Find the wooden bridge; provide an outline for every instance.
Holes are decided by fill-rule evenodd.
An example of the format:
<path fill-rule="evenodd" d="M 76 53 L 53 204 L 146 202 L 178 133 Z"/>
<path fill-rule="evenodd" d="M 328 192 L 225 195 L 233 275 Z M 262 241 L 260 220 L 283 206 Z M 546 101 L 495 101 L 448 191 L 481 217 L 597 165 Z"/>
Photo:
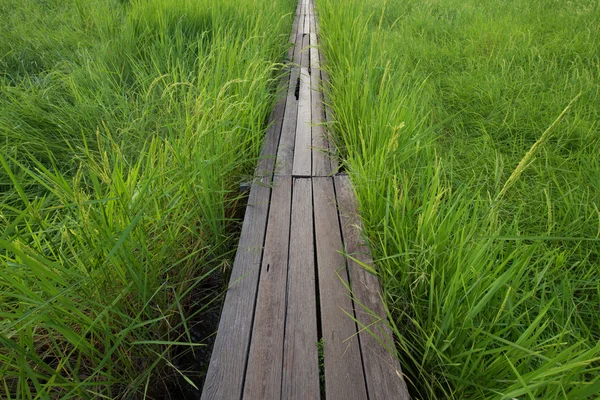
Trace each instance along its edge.
<path fill-rule="evenodd" d="M 324 122 L 331 120 L 331 112 L 323 103 L 321 81 L 329 79 L 320 66 L 323 60 L 318 48 L 318 26 L 313 0 L 300 0 L 292 33 L 291 68 L 286 78 L 287 94 L 275 106 L 271 116 L 271 125 L 266 135 L 255 179 L 251 187 L 239 245 L 201 399 L 352 399 L 409 399 L 399 364 L 391 352 L 394 348 L 380 296 L 378 280 L 359 264 L 371 264 L 369 251 L 362 241 L 356 201 L 347 176 L 337 173 L 337 164 L 332 155 L 333 146 L 327 139 Z"/>

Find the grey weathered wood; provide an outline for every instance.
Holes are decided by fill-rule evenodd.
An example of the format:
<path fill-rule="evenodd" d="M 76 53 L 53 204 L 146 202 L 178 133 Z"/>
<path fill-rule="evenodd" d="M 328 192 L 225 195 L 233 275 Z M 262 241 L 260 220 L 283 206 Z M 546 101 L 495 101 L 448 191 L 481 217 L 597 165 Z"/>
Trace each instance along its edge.
<path fill-rule="evenodd" d="M 303 4 L 299 4 L 298 7 L 299 13 L 297 16 L 297 24 L 295 33 L 294 46 L 294 54 L 293 63 L 300 67 L 301 61 L 301 54 L 303 43 L 302 43 L 304 35 L 303 31 L 304 27 L 305 13 L 305 8 Z"/>
<path fill-rule="evenodd" d="M 284 111 L 285 111 L 286 99 L 285 97 L 281 97 L 275 104 L 269 119 L 270 123 L 264 138 L 259 160 L 255 172 L 255 177 L 270 177 L 273 173 L 277 151 L 281 135 Z"/>
<path fill-rule="evenodd" d="M 279 399 L 281 393 L 284 329 L 286 306 L 286 294 L 288 262 L 288 247 L 289 243 L 292 182 L 291 176 L 275 176 L 273 182 L 273 188 L 260 276 L 257 302 L 244 391 L 244 399 Z"/>
<path fill-rule="evenodd" d="M 323 345 L 324 351 L 326 398 L 331 399 L 367 399 L 365 380 L 363 372 L 356 324 L 353 319 L 352 301 L 346 287 L 348 280 L 345 258 L 342 253 L 343 249 L 341 234 L 336 205 L 333 178 L 315 177 L 313 183 L 314 210 L 319 291 Z"/>
<path fill-rule="evenodd" d="M 275 174 L 280 175 L 291 175 L 292 171 L 292 165 L 294 152 L 296 129 L 297 124 L 298 104 L 295 93 L 295 89 L 299 76 L 299 67 L 292 67 L 289 80 L 290 84 L 287 95 L 285 111 L 282 126 L 281 137 L 277 153 L 277 160 Z"/>
<path fill-rule="evenodd" d="M 292 66 L 290 74 L 285 111 L 283 121 L 281 137 L 277 154 L 277 162 L 275 174 L 280 175 L 291 175 L 295 142 L 298 107 L 298 100 L 296 97 L 296 87 L 298 83 L 300 70 L 299 67 L 301 63 L 301 53 L 303 42 L 303 36 L 299 31 L 304 25 L 304 6 L 299 4 L 298 9 L 300 13 L 297 17 L 297 32 L 293 33 L 295 39 L 293 49 Z"/>
<path fill-rule="evenodd" d="M 359 323 L 361 348 L 363 363 L 370 400 L 405 399 L 410 398 L 405 384 L 400 366 L 394 353 L 395 349 L 391 332 L 387 324 L 387 316 L 381 300 L 378 278 L 367 271 L 357 262 L 348 257 L 348 264 L 355 307 L 356 318 Z M 347 176 L 335 176 L 335 183 L 346 253 L 365 265 L 372 265 L 370 251 L 362 239 L 356 199 Z"/>
<path fill-rule="evenodd" d="M 325 130 L 323 126 L 324 117 L 324 113 L 321 87 L 320 72 L 319 53 L 315 25 L 315 18 L 313 14 L 310 17 L 311 26 L 310 41 L 311 46 L 310 50 L 311 82 L 311 104 L 312 126 L 312 176 L 327 176 L 331 174 L 331 165 L 328 157 L 329 149 L 328 142 L 325 136 Z"/>
<path fill-rule="evenodd" d="M 318 364 L 316 294 L 315 290 L 314 247 L 312 204 L 312 190 L 310 178 L 295 178 L 293 184 L 293 192 L 287 292 L 287 311 L 285 329 L 284 360 L 283 366 L 282 399 L 319 399 L 319 368 Z"/>
<path fill-rule="evenodd" d="M 293 60 L 293 56 L 296 45 L 296 39 L 298 32 L 298 25 L 300 21 L 301 13 L 301 6 L 300 1 L 296 7 L 296 11 L 294 19 L 290 36 L 290 41 L 293 45 L 289 47 L 288 54 L 288 60 Z"/>
<path fill-rule="evenodd" d="M 301 11 L 298 27 L 297 29 L 299 34 L 309 33 L 307 29 L 306 31 L 305 18 L 307 13 L 306 2 L 302 1 L 298 3 L 300 3 L 300 13 Z"/>
<path fill-rule="evenodd" d="M 235 399 L 241 397 L 244 373 L 246 364 L 256 296 L 258 277 L 269 204 L 269 197 L 271 190 L 268 185 L 271 177 L 263 177 L 260 182 L 255 182 L 251 187 L 239 244 L 232 271 L 229 288 L 225 299 L 218 330 L 202 394 L 202 399 Z"/>
<path fill-rule="evenodd" d="M 303 52 L 300 71 L 300 85 L 298 102 L 297 123 L 292 174 L 295 176 L 310 176 L 312 168 L 311 148 L 312 144 L 311 133 L 311 103 L 310 76 L 308 72 L 309 60 L 309 35 L 305 35 L 303 39 Z"/>
<path fill-rule="evenodd" d="M 308 0 L 304 2 L 305 10 L 305 16 L 304 33 L 309 35 L 310 31 L 309 18 L 308 18 L 310 14 L 310 3 Z"/>

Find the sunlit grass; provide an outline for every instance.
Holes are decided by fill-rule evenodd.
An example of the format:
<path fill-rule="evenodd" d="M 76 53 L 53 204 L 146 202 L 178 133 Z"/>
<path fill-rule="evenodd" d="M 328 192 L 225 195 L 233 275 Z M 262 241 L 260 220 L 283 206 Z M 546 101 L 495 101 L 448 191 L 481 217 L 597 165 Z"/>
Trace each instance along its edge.
<path fill-rule="evenodd" d="M 0 398 L 130 398 L 144 395 L 160 397 L 174 378 L 183 376 L 193 386 L 199 379 L 178 368 L 173 358 L 183 350 L 203 345 L 190 331 L 190 323 L 202 323 L 202 315 L 216 299 L 203 295 L 202 287 L 209 274 L 227 267 L 235 237 L 236 185 L 255 166 L 282 59 L 287 48 L 295 1 L 162 1 L 15 1 L 11 0 L 0 3 L 0 316 Z"/>
<path fill-rule="evenodd" d="M 600 6 L 594 1 L 541 1 L 401 0 L 352 1 L 320 0 L 321 38 L 331 79 L 330 93 L 336 121 L 335 135 L 358 196 L 368 238 L 378 259 L 377 266 L 398 339 L 401 362 L 415 398 L 592 398 L 600 392 L 600 268 L 600 107 Z"/>

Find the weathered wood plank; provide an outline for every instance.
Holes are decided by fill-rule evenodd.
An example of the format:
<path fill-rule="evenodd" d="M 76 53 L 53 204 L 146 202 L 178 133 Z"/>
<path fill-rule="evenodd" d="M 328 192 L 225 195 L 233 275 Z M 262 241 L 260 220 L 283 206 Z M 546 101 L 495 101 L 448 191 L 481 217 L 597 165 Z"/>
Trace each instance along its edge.
<path fill-rule="evenodd" d="M 260 264 L 271 190 L 269 186 L 270 177 L 263 177 L 260 182 L 255 182 L 251 187 L 240 239 L 231 275 L 229 288 L 226 296 L 215 342 L 201 398 L 206 399 L 236 399 L 241 396 L 253 318 Z"/>
<path fill-rule="evenodd" d="M 277 154 L 277 163 L 275 173 L 277 175 L 291 175 L 295 142 L 298 106 L 298 102 L 296 90 L 299 80 L 303 34 L 299 33 L 304 24 L 304 5 L 299 3 L 298 7 L 299 13 L 297 16 L 297 30 L 291 34 L 295 37 L 293 49 L 292 64 L 289 81 L 281 138 Z"/>
<path fill-rule="evenodd" d="M 305 10 L 305 18 L 304 33 L 309 35 L 310 31 L 309 19 L 308 17 L 310 14 L 310 3 L 308 0 L 304 2 Z"/>
<path fill-rule="evenodd" d="M 244 390 L 244 399 L 279 399 L 281 394 L 284 330 L 286 306 L 286 294 L 288 262 L 288 248 L 289 244 L 292 180 L 291 176 L 275 176 L 273 182 L 273 188 L 260 276 L 255 316 Z"/>
<path fill-rule="evenodd" d="M 319 51 L 317 47 L 318 43 L 315 28 L 315 19 L 313 14 L 310 17 L 311 24 L 310 43 L 311 89 L 311 104 L 312 126 L 312 176 L 329 176 L 331 173 L 331 165 L 328 157 L 329 149 L 328 142 L 325 136 L 325 130 L 323 125 L 324 117 L 324 113 L 321 86 L 320 74 Z"/>
<path fill-rule="evenodd" d="M 359 322 L 361 349 L 364 368 L 370 400 L 405 399 L 410 399 L 398 360 L 392 352 L 395 351 L 393 339 L 387 321 L 386 313 L 382 303 L 378 279 L 367 271 L 357 262 L 348 257 L 348 262 L 353 296 L 355 300 L 355 308 L 356 318 Z M 361 237 L 360 219 L 358 215 L 356 199 L 347 176 L 340 175 L 335 177 L 336 189 L 346 253 L 365 265 L 373 265 L 369 249 L 365 244 Z"/>
<path fill-rule="evenodd" d="M 301 61 L 302 42 L 304 35 L 303 31 L 304 27 L 305 13 L 305 7 L 300 4 L 298 5 L 299 13 L 297 16 L 298 22 L 297 21 L 296 31 L 292 34 L 295 34 L 294 45 L 294 54 L 293 63 L 300 67 Z"/>
<path fill-rule="evenodd" d="M 273 174 L 274 166 L 282 131 L 286 105 L 290 96 L 290 90 L 292 91 L 292 100 L 289 107 L 294 109 L 298 106 L 293 101 L 295 98 L 293 92 L 290 88 L 290 82 L 297 79 L 298 71 L 291 70 L 282 76 L 278 93 L 282 92 L 285 93 L 287 87 L 287 96 L 280 97 L 276 102 L 269 119 L 269 127 L 264 138 L 259 161 L 255 173 L 255 177 L 260 177 Z M 301 44 L 301 40 L 290 48 L 290 52 L 288 56 L 289 61 L 293 62 L 295 57 L 299 61 Z M 290 39 L 297 38 L 297 29 L 300 15 L 297 14 L 294 20 L 293 28 Z M 300 3 L 297 8 L 297 12 L 301 11 Z"/>
<path fill-rule="evenodd" d="M 297 47 L 296 44 L 296 39 L 298 32 L 298 26 L 300 21 L 301 13 L 301 7 L 300 1 L 296 7 L 296 11 L 290 35 L 290 43 L 292 43 L 288 51 L 288 58 L 289 60 L 293 60 L 293 56 L 295 48 Z"/>
<path fill-rule="evenodd" d="M 282 395 L 282 399 L 320 399 L 319 388 L 319 374 L 317 340 L 317 321 L 314 258 L 313 217 L 312 208 L 312 188 L 310 178 L 296 178 L 293 183 L 293 192 L 287 292 L 287 309 L 285 331 Z"/>
<path fill-rule="evenodd" d="M 270 124 L 265 134 L 259 160 L 255 172 L 255 177 L 270 177 L 273 173 L 277 151 L 281 135 L 283 120 L 283 116 L 285 111 L 286 101 L 286 97 L 281 97 L 276 103 L 269 118 Z"/>
<path fill-rule="evenodd" d="M 299 93 L 295 144 L 293 165 L 292 172 L 293 176 L 310 176 L 312 168 L 311 153 L 312 140 L 311 137 L 311 103 L 310 76 L 308 72 L 309 60 L 309 35 L 303 36 L 303 51 L 300 72 L 300 86 Z"/>
<path fill-rule="evenodd" d="M 333 179 L 325 177 L 314 177 L 313 187 L 316 246 L 322 333 L 324 353 L 326 398 L 331 399 L 367 399 L 367 396 L 359 346 L 356 323 L 349 315 L 353 315 L 352 302 L 346 287 L 348 280 L 338 217 L 336 205 Z"/>
<path fill-rule="evenodd" d="M 292 171 L 292 165 L 293 161 L 298 111 L 298 101 L 296 97 L 295 89 L 299 78 L 299 67 L 292 67 L 291 71 L 284 115 L 282 126 L 281 137 L 277 153 L 277 160 L 275 172 L 276 175 L 291 175 Z"/>
<path fill-rule="evenodd" d="M 303 1 L 300 2 L 301 11 L 300 22 L 297 29 L 299 34 L 305 34 L 309 33 L 307 25 L 305 23 L 307 12 L 307 2 Z"/>

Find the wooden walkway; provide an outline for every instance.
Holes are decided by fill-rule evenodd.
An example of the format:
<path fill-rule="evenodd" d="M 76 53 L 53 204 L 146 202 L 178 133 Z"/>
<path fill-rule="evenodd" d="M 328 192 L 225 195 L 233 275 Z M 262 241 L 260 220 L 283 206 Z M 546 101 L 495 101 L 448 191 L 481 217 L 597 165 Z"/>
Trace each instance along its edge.
<path fill-rule="evenodd" d="M 292 66 L 286 80 L 288 94 L 275 105 L 271 118 L 272 123 L 265 137 L 262 154 L 250 192 L 240 240 L 210 364 L 201 399 L 351 399 L 409 399 L 398 361 L 388 350 L 394 348 L 380 296 L 377 278 L 366 272 L 356 261 L 371 264 L 369 251 L 362 241 L 355 197 L 347 177 L 337 173 L 337 165 L 331 153 L 324 123 L 332 117 L 329 109 L 323 106 L 321 80 L 329 79 L 320 68 L 322 57 L 318 49 L 318 25 L 312 0 L 300 0 L 292 33 L 293 47 L 290 52 Z"/>

